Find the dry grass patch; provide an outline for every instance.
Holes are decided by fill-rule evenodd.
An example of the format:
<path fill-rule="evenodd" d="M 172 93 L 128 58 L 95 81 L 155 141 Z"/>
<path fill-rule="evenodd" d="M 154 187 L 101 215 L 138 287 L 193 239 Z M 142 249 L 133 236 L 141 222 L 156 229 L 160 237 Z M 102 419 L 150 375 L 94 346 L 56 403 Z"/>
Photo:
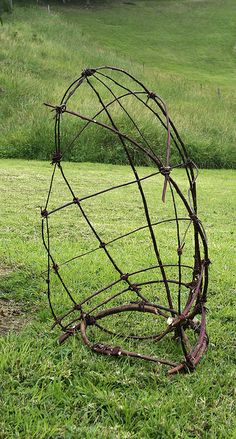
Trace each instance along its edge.
<path fill-rule="evenodd" d="M 26 315 L 26 311 L 23 306 L 23 305 L 12 300 L 4 298 L 0 298 L 0 336 L 5 335 L 12 331 L 20 331 L 29 319 Z"/>

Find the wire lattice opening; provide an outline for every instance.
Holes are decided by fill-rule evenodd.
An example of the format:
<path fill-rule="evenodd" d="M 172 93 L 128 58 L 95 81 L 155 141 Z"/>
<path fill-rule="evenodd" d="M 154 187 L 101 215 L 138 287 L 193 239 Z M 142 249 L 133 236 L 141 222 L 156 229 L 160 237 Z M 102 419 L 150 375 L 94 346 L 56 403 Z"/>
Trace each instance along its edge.
<path fill-rule="evenodd" d="M 170 366 L 169 373 L 194 370 L 207 347 L 208 341 L 206 330 L 206 311 L 205 304 L 207 297 L 209 256 L 206 235 L 197 213 L 196 179 L 198 174 L 196 166 L 189 156 L 177 130 L 169 116 L 166 104 L 160 96 L 149 90 L 138 80 L 122 69 L 105 66 L 86 70 L 66 90 L 59 105 L 45 104 L 55 112 L 55 149 L 52 159 L 53 169 L 45 205 L 41 212 L 42 218 L 42 236 L 48 259 L 47 278 L 47 290 L 49 303 L 55 322 L 63 332 L 60 338 L 61 344 L 71 335 L 81 333 L 83 342 L 94 351 L 105 355 L 134 357 Z M 133 177 L 126 181 L 120 181 L 108 187 L 98 188 L 92 193 L 83 195 L 68 181 L 62 160 L 79 144 L 83 143 L 83 135 L 93 127 L 112 136 L 123 151 Z M 103 215 L 103 197 L 130 190 L 134 191 L 127 205 L 135 225 L 133 229 L 119 230 L 119 221 L 112 231 L 111 236 L 98 229 L 93 213 L 99 199 L 99 217 Z M 64 261 L 61 256 L 66 240 L 61 238 L 59 255 L 53 245 L 55 234 L 53 228 L 63 216 L 65 223 L 73 229 L 75 210 L 80 216 L 81 228 L 86 226 L 94 241 L 94 248 L 88 248 L 82 245 L 79 253 L 72 255 L 67 247 L 68 256 Z M 182 353 L 179 361 L 142 353 L 101 341 L 92 341 L 88 334 L 90 327 L 111 339 L 119 340 L 123 338 L 127 343 L 161 343 L 163 352 L 163 341 L 171 334 L 178 340 Z M 87 94 L 78 99 L 79 92 L 85 85 L 98 106 L 93 115 L 89 116 L 79 110 Z M 64 203 L 50 207 L 58 173 L 67 192 L 67 197 Z M 144 110 L 158 129 L 156 138 L 150 140 L 141 119 Z M 141 171 L 136 165 L 141 156 L 154 168 L 151 172 Z M 143 258 L 145 265 L 141 267 L 137 264 L 139 250 L 132 249 L 133 242 L 143 245 Z M 102 268 L 110 266 L 111 272 L 110 282 L 103 284 Z M 72 131 L 67 125 L 68 134 L 63 137 L 62 122 L 66 116 L 72 123 Z M 185 171 L 184 189 L 178 181 L 179 173 L 173 173 L 180 168 Z M 163 218 L 160 214 L 165 202 L 170 208 L 167 216 Z M 56 289 L 64 292 L 53 304 L 53 298 Z M 83 284 L 83 276 L 89 267 L 92 273 Z M 112 318 L 115 323 L 109 327 L 103 323 Z M 121 197 L 121 204 L 127 202 L 127 194 Z M 134 333 L 134 327 L 141 329 L 141 334 Z M 140 206 L 142 210 L 143 224 L 140 220 Z M 163 147 L 163 133 L 165 133 L 165 146 Z M 141 324 L 141 315 L 147 319 Z M 76 274 L 77 266 L 82 275 Z M 119 261 L 122 252 L 123 264 Z M 96 288 L 98 280 L 101 286 Z M 57 286 L 53 287 L 56 278 Z M 95 183 L 99 185 L 95 175 Z M 158 141 L 158 134 L 162 140 Z M 70 278 L 72 285 L 68 284 Z"/>

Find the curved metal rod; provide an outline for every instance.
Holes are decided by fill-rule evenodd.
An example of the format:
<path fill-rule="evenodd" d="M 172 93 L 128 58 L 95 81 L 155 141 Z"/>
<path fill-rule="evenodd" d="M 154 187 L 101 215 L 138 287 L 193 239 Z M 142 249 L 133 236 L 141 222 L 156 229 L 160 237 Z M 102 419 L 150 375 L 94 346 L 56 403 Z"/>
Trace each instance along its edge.
<path fill-rule="evenodd" d="M 80 329 L 84 342 L 95 351 L 108 355 L 120 355 L 134 357 L 165 364 L 171 366 L 170 374 L 185 371 L 194 370 L 207 347 L 208 339 L 206 332 L 205 306 L 208 283 L 208 268 L 209 264 L 207 239 L 204 228 L 197 214 L 196 180 L 198 175 L 195 163 L 190 158 L 175 126 L 169 116 L 167 107 L 161 96 L 151 91 L 132 75 L 122 69 L 106 66 L 102 66 L 94 69 L 86 69 L 67 89 L 62 98 L 60 106 L 47 105 L 56 111 L 55 120 L 55 153 L 53 157 L 54 166 L 45 207 L 42 213 L 42 234 L 44 246 L 47 252 L 48 259 L 47 278 L 47 287 L 49 304 L 55 320 L 55 324 L 59 324 L 65 333 L 60 339 L 60 343 Z M 133 181 L 114 186 L 80 198 L 76 196 L 62 168 L 61 161 L 62 157 L 61 148 L 61 117 L 63 113 L 77 117 L 86 123 L 68 145 L 70 150 L 76 140 L 90 124 L 95 124 L 101 128 L 110 131 L 119 139 L 135 177 Z M 67 286 L 59 273 L 59 268 L 51 252 L 49 222 L 48 217 L 74 203 L 99 243 L 99 247 L 65 261 L 61 265 L 65 264 L 102 248 L 120 278 L 94 292 L 77 304 Z M 145 336 L 127 335 L 127 338 L 143 340 L 153 339 L 157 342 L 161 340 L 168 334 L 172 332 L 181 339 L 181 345 L 184 356 L 184 360 L 179 364 L 170 361 L 126 351 L 119 347 L 113 347 L 100 344 L 91 345 L 86 333 L 87 325 L 94 324 L 100 329 L 112 335 L 116 334 L 96 322 L 104 317 L 126 311 L 136 311 L 149 312 L 167 318 L 167 328 L 158 334 Z M 116 237 L 107 242 L 103 242 L 81 203 L 85 200 L 121 187 L 125 187 L 136 182 L 140 194 L 147 224 Z M 157 264 L 127 273 L 123 272 L 106 246 L 147 228 L 149 229 L 153 246 L 157 259 Z M 133 97 L 157 118 L 167 133 L 165 165 L 162 158 L 158 157 L 136 122 L 123 104 L 123 99 L 129 96 Z M 153 222 L 151 218 L 145 192 L 141 181 L 161 173 L 164 178 L 164 184 L 162 196 L 164 202 L 168 186 L 171 192 L 172 201 L 174 208 L 174 218 Z M 176 227 L 177 253 L 177 263 L 167 264 L 162 263 L 161 254 L 153 228 L 157 224 L 166 223 L 174 220 Z M 68 110 L 65 106 L 83 83 L 87 84 L 93 91 L 101 107 L 93 118 Z M 58 318 L 52 304 L 50 283 L 51 269 L 50 263 L 74 307 Z M 54 183 L 54 176 L 58 168 L 74 200 L 48 211 L 49 203 Z M 171 141 L 176 148 L 182 161 L 177 167 L 184 167 L 189 184 L 186 196 L 170 173 L 174 167 L 170 165 Z M 145 155 L 158 167 L 158 171 L 147 176 L 140 178 L 130 152 L 130 145 Z M 152 303 L 139 292 L 143 285 L 153 285 L 164 282 L 169 307 L 156 303 Z M 120 131 L 114 120 L 110 110 L 115 102 L 124 113 L 138 134 L 138 141 L 129 135 Z M 183 263 L 182 254 L 187 234 L 191 225 L 193 225 L 194 241 L 194 267 Z M 201 314 L 201 318 L 198 341 L 194 347 L 190 347 L 185 329 L 189 327 L 195 330 L 193 319 L 197 314 Z M 129 291 L 142 301 L 108 308 L 104 308 L 109 302 Z M 137 91 L 133 91 L 108 74 L 106 70 L 122 73 L 141 88 Z M 159 269 L 162 277 L 147 281 L 131 282 L 131 277 L 155 269 Z M 103 292 L 105 292 L 105 300 L 98 303 L 85 313 L 82 306 Z M 170 287 L 172 283 L 178 285 L 178 310 L 173 309 Z M 178 218 L 177 197 L 180 199 L 190 218 Z M 178 280 L 167 277 L 165 270 L 169 267 L 178 267 Z M 113 96 L 106 104 L 97 89 L 99 85 Z M 121 281 L 125 282 L 126 287 L 109 296 L 108 290 Z M 192 281 L 186 282 L 184 278 L 184 268 L 192 269 Z M 182 293 L 181 286 L 188 288 L 189 292 L 186 303 L 182 303 Z M 109 125 L 95 119 L 103 113 L 109 118 Z M 180 221 L 187 221 L 188 225 L 181 238 L 180 229 Z M 77 317 L 66 324 L 62 323 L 65 318 L 77 311 Z M 121 88 L 123 92 L 117 96 L 111 88 L 111 84 Z M 90 314 L 102 306 L 103 309 L 94 316 Z M 148 98 L 146 102 L 140 97 L 144 95 Z M 44 228 L 46 222 L 46 237 Z"/>

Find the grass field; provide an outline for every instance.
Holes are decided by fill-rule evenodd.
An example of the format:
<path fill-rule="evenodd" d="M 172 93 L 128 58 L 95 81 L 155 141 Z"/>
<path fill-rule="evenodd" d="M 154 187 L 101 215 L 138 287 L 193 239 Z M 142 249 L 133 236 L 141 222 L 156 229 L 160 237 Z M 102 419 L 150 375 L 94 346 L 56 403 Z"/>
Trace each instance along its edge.
<path fill-rule="evenodd" d="M 50 330 L 52 320 L 45 293 L 46 284 L 41 274 L 46 266 L 46 255 L 41 241 L 40 206 L 44 205 L 52 168 L 47 162 L 15 160 L 1 160 L 0 191 L 1 195 L 0 242 L 0 271 L 1 279 L 0 310 L 2 302 L 13 304 L 22 314 L 16 315 L 16 319 L 25 325 L 20 331 L 12 332 L 0 339 L 0 438 L 46 439 L 109 438 L 158 438 L 162 439 L 219 438 L 235 439 L 236 435 L 235 378 L 235 347 L 236 339 L 235 324 L 236 314 L 234 241 L 235 237 L 235 193 L 236 175 L 234 170 L 201 170 L 198 183 L 199 216 L 206 228 L 210 249 L 211 269 L 207 320 L 210 339 L 209 349 L 195 373 L 167 378 L 165 368 L 137 360 L 99 356 L 85 348 L 80 341 L 72 337 L 62 346 L 57 345 L 58 329 Z M 119 196 L 113 192 L 103 196 L 98 203 L 90 201 L 87 206 L 101 233 L 111 235 L 142 222 L 142 213 L 137 200 L 127 188 L 126 196 Z M 65 163 L 64 168 L 69 180 L 81 195 L 130 179 L 130 170 L 127 166 L 81 163 Z M 78 245 L 83 245 L 87 248 L 94 245 L 93 240 L 80 219 L 73 216 L 73 211 L 69 210 L 71 220 L 63 210 L 55 221 L 55 227 L 52 232 L 55 252 L 59 261 L 71 255 Z M 94 287 L 95 278 L 90 275 L 96 273 L 96 281 L 107 279 L 110 275 L 108 266 L 102 267 L 103 258 L 88 259 L 87 265 L 72 265 L 71 272 L 65 272 L 66 280 L 76 282 L 75 286 L 83 293 Z M 132 255 L 138 265 L 145 264 L 148 252 L 138 234 L 125 246 L 119 248 L 120 262 L 127 268 Z M 158 218 L 169 214 L 169 193 L 165 206 L 161 201 L 161 186 L 151 179 L 144 183 L 151 209 L 158 210 Z M 68 199 L 68 194 L 59 178 L 53 202 L 57 205 Z M 178 349 L 171 347 L 174 343 L 170 340 L 159 348 L 152 344 L 148 349 L 176 354 Z M 66 305 L 59 289 L 54 305 L 59 309 L 61 304 Z M 184 189 L 186 185 L 183 170 L 177 170 L 176 175 Z M 141 175 L 151 172 L 151 168 L 138 168 Z M 173 242 L 170 228 L 170 242 L 165 242 L 166 249 Z"/>
<path fill-rule="evenodd" d="M 228 168 L 236 166 L 235 92 L 236 78 L 235 73 L 236 63 L 235 50 L 236 34 L 235 29 L 236 7 L 234 0 L 214 0 L 200 1 L 188 0 L 148 1 L 138 0 L 134 2 L 95 2 L 89 10 L 83 4 L 59 6 L 53 3 L 49 15 L 47 7 L 36 5 L 20 6 L 24 3 L 16 3 L 13 15 L 4 15 L 4 24 L 1 28 L 0 37 L 1 52 L 0 95 L 2 116 L 0 123 L 0 157 L 45 158 L 51 156 L 53 131 L 50 113 L 41 104 L 46 101 L 57 104 L 68 84 L 78 76 L 85 66 L 114 65 L 123 67 L 145 82 L 150 89 L 156 91 L 166 100 L 172 117 L 189 149 L 191 157 L 202 167 L 223 167 Z M 115 145 L 112 155 L 105 157 L 100 153 L 108 141 L 100 136 L 85 139 L 89 146 L 81 151 L 79 147 L 74 151 L 73 160 L 106 161 L 121 163 L 122 159 Z M 87 114 L 91 116 L 94 106 L 93 100 L 84 88 L 79 103 L 83 102 Z M 145 125 L 151 134 L 153 130 L 147 115 L 143 116 L 134 108 L 134 117 Z"/>

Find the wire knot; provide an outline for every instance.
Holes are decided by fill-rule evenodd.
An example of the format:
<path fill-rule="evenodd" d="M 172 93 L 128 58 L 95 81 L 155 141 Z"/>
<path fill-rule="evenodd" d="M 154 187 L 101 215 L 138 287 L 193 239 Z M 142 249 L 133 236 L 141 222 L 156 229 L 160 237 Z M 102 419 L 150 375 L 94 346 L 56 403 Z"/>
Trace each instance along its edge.
<path fill-rule="evenodd" d="M 202 260 L 203 267 L 204 266 L 209 266 L 211 263 L 210 259 L 209 258 Z"/>
<path fill-rule="evenodd" d="M 170 175 L 170 173 L 172 170 L 173 169 L 169 166 L 164 166 L 160 168 L 160 171 L 162 175 L 166 177 Z"/>
<path fill-rule="evenodd" d="M 62 153 L 59 151 L 55 151 L 52 157 L 51 165 L 52 164 L 60 163 L 62 157 Z"/>
<path fill-rule="evenodd" d="M 75 304 L 74 307 L 75 310 L 79 310 L 80 311 L 82 309 L 80 304 Z"/>
<path fill-rule="evenodd" d="M 127 280 L 129 276 L 129 273 L 124 273 L 126 274 L 122 274 L 121 277 L 122 280 Z"/>
<path fill-rule="evenodd" d="M 198 221 L 199 223 L 199 220 L 197 216 L 194 212 L 193 212 L 189 214 L 189 216 L 192 221 L 197 223 Z"/>
<path fill-rule="evenodd" d="M 151 91 L 151 92 L 148 93 L 148 98 L 151 99 L 155 99 L 156 98 L 156 94 L 155 93 Z"/>
<path fill-rule="evenodd" d="M 88 69 L 84 69 L 81 74 L 83 77 L 88 77 L 93 75 L 93 73 L 94 75 L 96 71 L 95 69 L 91 69 L 87 68 Z"/>
<path fill-rule="evenodd" d="M 184 243 L 177 248 L 177 252 L 178 256 L 181 256 L 183 252 L 183 250 L 185 243 Z"/>
<path fill-rule="evenodd" d="M 55 273 L 58 273 L 59 269 L 59 266 L 55 263 L 54 262 L 52 267 Z"/>
<path fill-rule="evenodd" d="M 186 283 L 186 287 L 192 290 L 196 288 L 198 284 L 198 279 L 194 279 L 194 280 L 188 283 Z"/>
<path fill-rule="evenodd" d="M 184 166 L 189 167 L 187 166 L 191 167 L 195 165 L 192 159 L 188 158 L 187 159 L 183 165 Z"/>
<path fill-rule="evenodd" d="M 47 218 L 48 216 L 48 211 L 46 209 L 42 209 L 41 207 L 41 215 L 43 218 Z"/>
<path fill-rule="evenodd" d="M 88 314 L 86 314 L 85 317 L 86 325 L 89 326 L 94 325 L 96 321 L 96 317 Z"/>
<path fill-rule="evenodd" d="M 60 104 L 62 105 L 55 106 L 55 110 L 57 114 L 63 114 L 66 110 L 66 105 L 64 104 Z"/>

